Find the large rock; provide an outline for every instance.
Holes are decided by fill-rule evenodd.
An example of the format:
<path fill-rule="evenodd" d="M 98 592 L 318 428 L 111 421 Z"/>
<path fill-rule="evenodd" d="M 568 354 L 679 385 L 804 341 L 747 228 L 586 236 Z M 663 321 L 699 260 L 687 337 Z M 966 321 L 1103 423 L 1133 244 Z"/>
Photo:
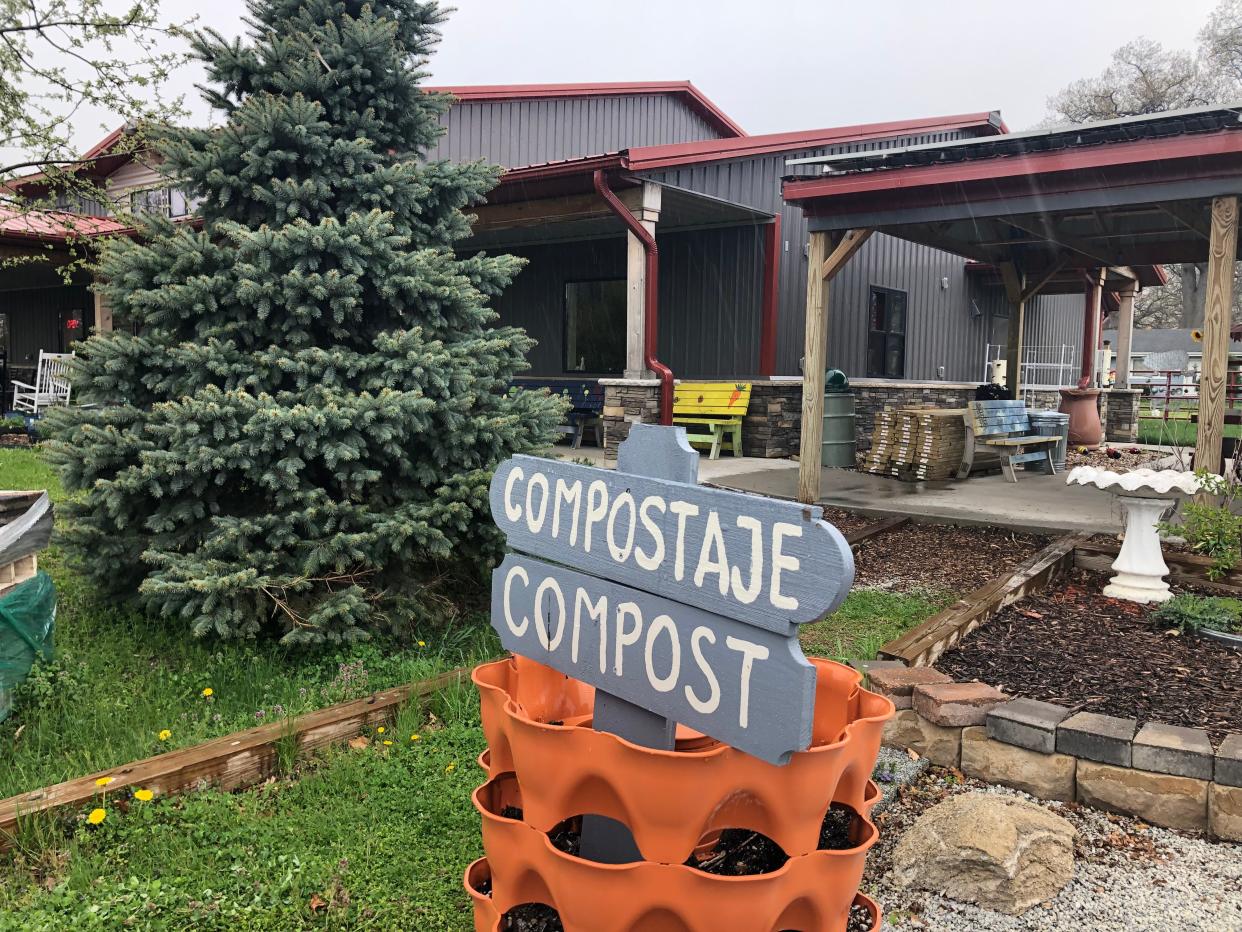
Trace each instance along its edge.
<path fill-rule="evenodd" d="M 1075 830 L 1069 822 L 1026 800 L 985 793 L 967 793 L 938 804 L 923 814 L 898 842 L 893 855 L 893 877 L 898 883 L 940 893 L 951 898 L 1015 915 L 1055 896 L 1072 879 Z"/>

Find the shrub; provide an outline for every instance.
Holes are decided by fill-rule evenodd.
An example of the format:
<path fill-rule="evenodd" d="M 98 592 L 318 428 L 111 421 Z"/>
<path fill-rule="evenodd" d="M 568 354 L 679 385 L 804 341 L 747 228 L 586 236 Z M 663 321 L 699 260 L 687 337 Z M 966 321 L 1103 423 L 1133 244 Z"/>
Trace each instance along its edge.
<path fill-rule="evenodd" d="M 1228 632 L 1242 631 L 1242 601 L 1233 598 L 1215 597 L 1204 597 L 1188 594 L 1179 594 L 1161 605 L 1152 616 L 1163 624 L 1177 627 L 1181 633 L 1192 633 L 1204 628 Z"/>
<path fill-rule="evenodd" d="M 1219 476 L 1197 470 L 1197 475 L 1205 491 L 1219 497 L 1219 503 L 1187 501 L 1182 508 L 1183 523 L 1179 525 L 1163 522 L 1158 526 L 1163 533 L 1183 536 L 1194 552 L 1210 557 L 1213 562 L 1207 571 L 1208 578 L 1214 581 L 1222 578 L 1232 571 L 1242 559 L 1242 517 L 1234 514 L 1231 507 L 1237 488 L 1235 484 Z"/>

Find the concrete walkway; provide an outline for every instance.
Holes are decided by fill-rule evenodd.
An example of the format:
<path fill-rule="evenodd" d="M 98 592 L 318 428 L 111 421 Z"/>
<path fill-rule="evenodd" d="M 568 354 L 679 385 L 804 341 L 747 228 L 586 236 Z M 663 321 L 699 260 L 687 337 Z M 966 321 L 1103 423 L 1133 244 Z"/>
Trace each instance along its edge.
<path fill-rule="evenodd" d="M 1008 482 L 997 472 L 960 481 L 914 483 L 843 469 L 823 469 L 820 504 L 877 516 L 906 515 L 959 524 L 984 524 L 1011 528 L 1018 531 L 1116 533 L 1123 527 L 1123 515 L 1113 496 L 1097 489 L 1065 485 L 1064 473 L 1054 477 L 1020 470 L 1017 484 Z M 724 456 L 714 461 L 700 457 L 699 480 L 721 487 L 792 500 L 796 497 L 799 470 L 796 460 Z M 558 444 L 554 454 L 563 459 L 581 459 L 597 466 L 615 466 L 615 462 L 605 463 L 601 449 L 587 446 L 575 451 Z"/>
<path fill-rule="evenodd" d="M 914 483 L 842 469 L 823 469 L 820 504 L 878 516 L 906 515 L 962 524 L 987 524 L 1027 531 L 1048 531 L 1116 533 L 1122 529 L 1122 514 L 1114 496 L 1097 489 L 1066 485 L 1064 477 L 1021 472 L 1017 483 L 1010 483 L 997 473 L 959 481 Z M 798 464 L 789 461 L 785 461 L 785 468 L 741 469 L 703 480 L 722 487 L 782 498 L 795 499 L 798 480 Z"/>

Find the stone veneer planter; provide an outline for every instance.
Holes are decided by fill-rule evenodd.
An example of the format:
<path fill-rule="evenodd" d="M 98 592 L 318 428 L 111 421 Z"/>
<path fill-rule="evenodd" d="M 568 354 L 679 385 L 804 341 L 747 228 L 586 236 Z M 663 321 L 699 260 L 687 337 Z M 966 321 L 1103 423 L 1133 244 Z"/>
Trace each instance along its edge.
<path fill-rule="evenodd" d="M 1242 734 L 1229 734 L 1214 751 L 1205 731 L 1153 723 L 1138 728 L 1134 720 L 1081 712 L 1075 715 L 1055 704 L 1016 697 L 996 702 L 984 713 L 982 725 L 946 726 L 931 720 L 948 721 L 979 715 L 979 699 L 973 699 L 969 709 L 954 709 L 953 704 L 968 693 L 945 690 L 945 675 L 930 668 L 872 668 L 868 675 L 872 689 L 904 706 L 884 728 L 884 745 L 913 750 L 940 766 L 960 768 L 966 775 L 988 782 L 1010 786 L 1042 799 L 1072 801 L 1134 816 L 1163 827 L 1209 833 L 1224 840 L 1242 842 Z M 968 695 L 978 697 L 986 687 L 976 683 Z"/>

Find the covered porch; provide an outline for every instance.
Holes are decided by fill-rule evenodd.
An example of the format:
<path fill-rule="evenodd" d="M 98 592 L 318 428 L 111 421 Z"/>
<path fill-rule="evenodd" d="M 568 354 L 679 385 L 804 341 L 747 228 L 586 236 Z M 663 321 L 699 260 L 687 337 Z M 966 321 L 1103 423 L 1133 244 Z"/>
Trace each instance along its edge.
<path fill-rule="evenodd" d="M 798 497 L 809 502 L 821 498 L 819 426 L 823 408 L 822 375 L 829 282 L 874 231 L 947 250 L 991 266 L 1004 285 L 1014 321 L 1022 322 L 1031 297 L 1068 282 L 1084 290 L 1082 380 L 1092 384 L 1106 290 L 1118 294 L 1119 318 L 1117 384 L 1128 387 L 1134 298 L 1138 288 L 1158 281 L 1142 270 L 1160 263 L 1207 262 L 1209 283 L 1205 327 L 1201 412 L 1196 449 L 1201 462 L 1216 463 L 1221 453 L 1234 262 L 1237 258 L 1238 195 L 1242 188 L 1242 129 L 1237 108 L 1207 108 L 1063 129 L 790 162 L 801 174 L 785 179 L 785 199 L 802 207 L 812 229 L 806 309 L 806 370 Z M 1008 385 L 1020 398 L 1023 327 L 1010 327 L 1006 348 Z"/>

